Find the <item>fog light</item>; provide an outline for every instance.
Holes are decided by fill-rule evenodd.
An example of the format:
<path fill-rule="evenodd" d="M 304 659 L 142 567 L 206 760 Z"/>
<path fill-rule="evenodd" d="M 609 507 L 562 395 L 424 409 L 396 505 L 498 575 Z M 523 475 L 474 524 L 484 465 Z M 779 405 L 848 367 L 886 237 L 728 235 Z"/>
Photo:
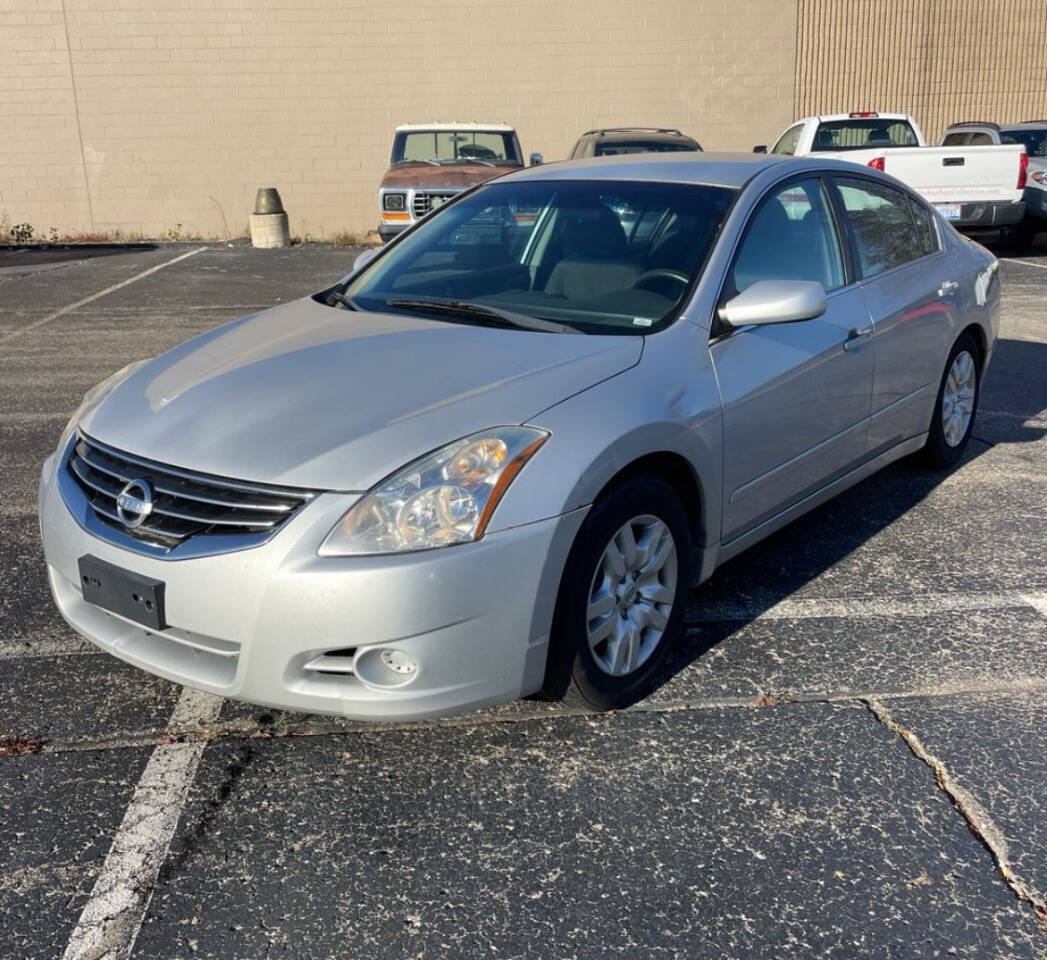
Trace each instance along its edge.
<path fill-rule="evenodd" d="M 410 675 L 416 672 L 417 668 L 417 664 L 415 660 L 402 651 L 393 649 L 383 649 L 380 654 L 382 663 L 391 670 L 396 673 L 402 675 Z"/>
<path fill-rule="evenodd" d="M 383 647 L 366 649 L 359 652 L 354 661 L 354 671 L 358 680 L 373 688 L 391 689 L 404 686 L 415 680 L 419 673 L 419 663 L 412 655 L 400 649 Z"/>

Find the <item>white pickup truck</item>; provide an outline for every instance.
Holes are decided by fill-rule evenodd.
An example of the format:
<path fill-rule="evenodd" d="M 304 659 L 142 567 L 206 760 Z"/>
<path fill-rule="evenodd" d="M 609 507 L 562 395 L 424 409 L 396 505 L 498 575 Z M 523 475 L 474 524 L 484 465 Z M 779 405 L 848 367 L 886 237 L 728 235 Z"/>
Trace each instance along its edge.
<path fill-rule="evenodd" d="M 1026 209 L 1021 197 L 1026 184 L 1027 156 L 1021 145 L 965 147 L 929 147 L 914 119 L 909 115 L 863 111 L 846 114 L 807 117 L 791 125 L 771 148 L 772 153 L 801 156 L 815 153 L 872 167 L 897 177 L 935 206 L 945 218 L 966 233 L 995 233 L 1020 222 Z M 755 152 L 766 152 L 766 147 L 757 147 Z"/>

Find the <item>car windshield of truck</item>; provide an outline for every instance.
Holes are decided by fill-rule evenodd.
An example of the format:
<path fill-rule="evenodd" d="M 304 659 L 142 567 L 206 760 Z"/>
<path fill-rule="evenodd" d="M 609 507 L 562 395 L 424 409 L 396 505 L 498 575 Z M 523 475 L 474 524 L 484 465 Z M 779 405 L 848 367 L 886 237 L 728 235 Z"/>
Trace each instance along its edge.
<path fill-rule="evenodd" d="M 400 132 L 395 136 L 392 160 L 394 164 L 408 162 L 424 162 L 446 164 L 481 162 L 496 164 L 523 165 L 515 133 L 499 131 L 432 130 Z"/>
<path fill-rule="evenodd" d="M 628 141 L 615 141 L 598 143 L 595 150 L 595 156 L 628 154 L 650 152 L 668 152 L 697 151 L 701 149 L 696 142 L 684 140 L 632 140 Z"/>
<path fill-rule="evenodd" d="M 876 118 L 864 118 L 822 122 L 817 128 L 811 152 L 835 152 L 864 149 L 904 147 L 914 147 L 919 145 L 915 132 L 909 122 L 904 120 Z"/>
<path fill-rule="evenodd" d="M 1042 128 L 1002 130 L 1000 134 L 1001 142 L 1005 144 L 1020 144 L 1025 146 L 1026 152 L 1029 157 L 1047 157 L 1047 127 Z"/>
<path fill-rule="evenodd" d="M 490 183 L 437 210 L 404 236 L 340 290 L 346 305 L 359 310 L 404 313 L 452 322 L 484 322 L 479 306 L 506 316 L 520 315 L 589 333 L 646 334 L 672 323 L 702 270 L 736 191 L 720 187 L 674 183 L 544 180 Z"/>

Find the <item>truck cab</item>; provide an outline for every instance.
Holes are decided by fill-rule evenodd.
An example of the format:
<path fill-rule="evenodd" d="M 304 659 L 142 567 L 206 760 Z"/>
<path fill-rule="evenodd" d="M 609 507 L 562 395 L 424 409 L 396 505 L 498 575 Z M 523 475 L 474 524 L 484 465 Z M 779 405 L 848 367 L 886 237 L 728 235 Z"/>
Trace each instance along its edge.
<path fill-rule="evenodd" d="M 389 167 L 382 180 L 377 193 L 379 218 L 378 232 L 384 242 L 389 240 L 462 192 L 478 184 L 524 166 L 520 145 L 515 129 L 505 124 L 455 123 L 402 124 L 395 129 Z"/>

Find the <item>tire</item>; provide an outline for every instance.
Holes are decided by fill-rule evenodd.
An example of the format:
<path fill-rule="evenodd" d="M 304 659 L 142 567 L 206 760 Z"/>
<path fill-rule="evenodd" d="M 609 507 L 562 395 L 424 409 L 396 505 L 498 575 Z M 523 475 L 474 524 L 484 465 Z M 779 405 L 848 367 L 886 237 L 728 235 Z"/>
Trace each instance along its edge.
<path fill-rule="evenodd" d="M 948 357 L 937 396 L 927 441 L 923 451 L 923 460 L 930 466 L 940 468 L 950 467 L 961 459 L 968 443 L 974 426 L 980 392 L 982 353 L 976 338 L 968 331 L 958 338 Z M 969 416 L 964 423 L 964 409 L 969 410 Z M 962 359 L 963 355 L 968 358 L 969 364 Z M 956 407 L 962 399 L 962 406 Z M 964 370 L 968 371 L 964 380 Z"/>
<path fill-rule="evenodd" d="M 662 479 L 652 476 L 637 476 L 622 481 L 597 501 L 578 532 L 564 571 L 555 608 L 543 696 L 586 708 L 621 709 L 643 698 L 655 685 L 667 655 L 682 633 L 683 614 L 690 583 L 691 539 L 686 513 L 676 491 Z M 637 546 L 631 564 L 627 528 Z M 624 571 L 613 572 L 618 556 L 624 563 Z"/>

